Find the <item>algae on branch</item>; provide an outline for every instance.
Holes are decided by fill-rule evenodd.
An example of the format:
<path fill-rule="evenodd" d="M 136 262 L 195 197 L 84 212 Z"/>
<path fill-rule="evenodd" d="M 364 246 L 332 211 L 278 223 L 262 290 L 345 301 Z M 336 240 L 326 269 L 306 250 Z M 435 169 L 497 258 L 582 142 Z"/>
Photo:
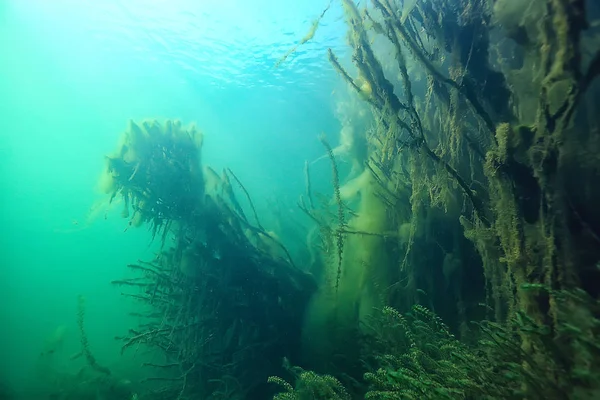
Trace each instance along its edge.
<path fill-rule="evenodd" d="M 584 392 L 596 393 L 598 389 L 589 378 L 599 370 L 579 341 L 563 343 L 561 336 L 544 336 L 542 344 L 532 332 L 588 333 L 587 343 L 594 343 L 597 333 L 585 321 L 597 321 L 598 309 L 585 302 L 559 305 L 560 293 L 572 293 L 582 289 L 596 297 L 600 291 L 592 282 L 598 282 L 600 214 L 594 209 L 600 194 L 595 188 L 599 159 L 590 152 L 597 147 L 598 120 L 591 111 L 599 95 L 593 81 L 600 72 L 600 48 L 591 49 L 583 39 L 588 22 L 585 1 L 534 0 L 526 4 L 508 0 L 491 3 L 462 0 L 401 1 L 375 0 L 361 10 L 352 0 L 341 0 L 349 28 L 348 39 L 358 77 L 353 78 L 341 60 L 329 48 L 328 59 L 350 89 L 372 109 L 374 134 L 368 144 L 366 170 L 380 191 L 376 194 L 397 234 L 375 230 L 362 232 L 386 241 L 387 262 L 365 262 L 370 275 L 390 278 L 381 296 L 403 310 L 421 298 L 415 293 L 427 292 L 430 304 L 455 330 L 460 326 L 461 340 L 479 336 L 466 328 L 469 319 L 495 318 L 499 335 L 510 341 L 509 352 L 518 349 L 509 365 L 525 367 L 506 371 L 521 380 L 515 385 L 532 396 L 537 391 L 547 396 L 574 396 Z M 375 34 L 386 39 L 395 56 L 393 60 L 372 43 Z M 408 66 L 409 61 L 420 65 L 427 77 L 425 86 Z M 355 200 L 359 212 L 355 221 L 367 220 L 369 212 L 361 208 L 366 199 Z M 359 193 L 353 186 L 341 183 L 344 197 Z M 551 287 L 551 293 L 528 291 L 527 285 Z M 563 306 L 582 317 L 570 323 Z M 348 221 L 347 244 L 357 232 Z M 380 261 L 381 247 L 371 257 Z M 370 254 L 363 253 L 360 260 L 368 260 Z"/>

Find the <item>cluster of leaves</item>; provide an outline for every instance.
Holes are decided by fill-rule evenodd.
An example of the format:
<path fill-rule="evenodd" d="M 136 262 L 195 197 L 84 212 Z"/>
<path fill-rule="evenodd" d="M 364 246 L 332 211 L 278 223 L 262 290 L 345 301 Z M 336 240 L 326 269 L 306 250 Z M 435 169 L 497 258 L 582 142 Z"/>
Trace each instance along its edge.
<path fill-rule="evenodd" d="M 367 367 L 373 372 L 367 372 L 364 377 L 369 389 L 364 399 L 453 399 L 476 398 L 507 398 L 511 393 L 511 376 L 496 373 L 485 352 L 475 350 L 462 343 L 450 333 L 448 327 L 434 313 L 416 304 L 409 313 L 403 314 L 390 307 L 386 307 L 375 317 L 369 327 L 372 332 L 372 339 L 367 347 L 374 364 Z M 307 399 L 347 399 L 348 395 L 337 379 L 327 375 L 319 375 L 313 372 L 300 371 L 294 387 L 280 378 L 272 377 L 269 381 L 283 386 L 285 392 L 276 395 L 274 400 Z M 366 357 L 366 363 L 370 364 Z"/>
<path fill-rule="evenodd" d="M 490 364 L 494 366 L 494 370 L 513 381 L 513 395 L 533 399 L 555 398 L 560 399 L 594 399 L 600 396 L 600 337 L 600 303 L 581 289 L 561 290 L 552 290 L 540 284 L 524 284 L 521 289 L 554 304 L 556 313 L 550 316 L 552 321 L 537 321 L 530 315 L 522 310 L 515 313 L 509 324 L 504 325 L 487 321 L 478 324 L 485 339 L 480 341 L 480 345 L 490 356 Z"/>
<path fill-rule="evenodd" d="M 454 337 L 440 319 L 430 311 L 418 305 L 404 315 L 389 307 L 385 308 L 372 327 L 375 331 L 380 356 L 376 357 L 378 367 L 364 376 L 370 387 L 366 399 L 458 399 L 473 398 L 482 399 L 503 398 L 554 399 L 593 399 L 600 395 L 600 377 L 597 372 L 600 368 L 600 318 L 600 303 L 579 289 L 563 290 L 551 290 L 541 285 L 523 285 L 521 290 L 546 297 L 547 301 L 554 303 L 558 313 L 549 321 L 537 321 L 524 310 L 516 311 L 512 319 L 504 324 L 487 321 L 476 323 L 481 339 L 473 346 L 468 346 Z"/>
<path fill-rule="evenodd" d="M 375 320 L 372 329 L 377 329 L 377 339 L 379 347 L 387 350 L 384 355 L 376 357 L 378 368 L 373 372 L 365 373 L 365 379 L 370 385 L 370 390 L 364 398 L 371 399 L 448 399 L 497 397 L 504 398 L 508 395 L 504 380 L 509 378 L 496 375 L 491 367 L 485 354 L 474 350 L 462 343 L 450 333 L 447 326 L 434 313 L 416 304 L 411 311 L 403 315 L 389 307 L 385 307 L 380 317 Z"/>
<path fill-rule="evenodd" d="M 518 311 L 510 321 L 504 324 L 487 321 L 476 323 L 481 340 L 471 346 L 459 341 L 437 315 L 417 304 L 409 312 L 402 314 L 390 307 L 385 307 L 367 327 L 372 331 L 366 350 L 365 362 L 369 370 L 364 377 L 368 390 L 364 398 L 373 400 L 396 399 L 490 399 L 502 398 L 521 399 L 593 399 L 600 395 L 600 377 L 596 372 L 600 363 L 600 320 L 594 311 L 600 311 L 600 303 L 581 290 L 550 290 L 540 285 L 523 285 L 521 290 L 546 294 L 561 312 L 555 316 L 555 326 L 543 321 L 536 321 L 524 311 Z M 276 395 L 274 400 L 305 399 L 347 399 L 349 394 L 335 377 L 299 370 L 295 387 L 280 378 L 272 377 L 269 381 L 283 386 L 285 392 Z"/>
<path fill-rule="evenodd" d="M 351 396 L 341 383 L 341 382 L 334 377 L 329 375 L 320 375 L 312 371 L 305 371 L 297 367 L 293 368 L 299 371 L 296 380 L 295 387 L 281 378 L 277 377 L 271 377 L 267 380 L 280 386 L 285 390 L 275 395 L 273 400 L 350 400 Z"/>

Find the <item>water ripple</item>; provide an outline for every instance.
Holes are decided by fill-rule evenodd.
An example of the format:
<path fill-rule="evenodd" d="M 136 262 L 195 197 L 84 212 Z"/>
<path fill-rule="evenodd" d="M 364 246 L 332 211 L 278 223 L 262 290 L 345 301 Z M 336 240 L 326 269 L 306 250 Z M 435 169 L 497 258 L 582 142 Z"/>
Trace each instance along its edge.
<path fill-rule="evenodd" d="M 306 33 L 322 9 L 322 2 L 312 1 L 315 7 L 305 7 L 304 15 L 283 17 L 255 9 L 245 15 L 243 9 L 234 15 L 219 9 L 207 10 L 195 4 L 187 4 L 185 8 L 172 7 L 156 8 L 137 6 L 135 1 L 130 1 L 127 6 L 107 6 L 96 12 L 95 34 L 108 48 L 126 47 L 142 62 L 160 62 L 178 70 L 188 79 L 207 81 L 213 86 L 274 87 L 293 85 L 298 88 L 311 88 L 320 80 L 332 75 L 326 56 L 327 48 L 333 48 L 337 53 L 345 51 L 345 30 L 340 10 L 333 7 L 324 18 L 314 38 L 300 47 L 276 69 L 274 67 L 278 60 L 297 44 Z M 227 4 L 236 0 L 225 0 Z M 243 1 L 237 1 L 238 8 Z"/>

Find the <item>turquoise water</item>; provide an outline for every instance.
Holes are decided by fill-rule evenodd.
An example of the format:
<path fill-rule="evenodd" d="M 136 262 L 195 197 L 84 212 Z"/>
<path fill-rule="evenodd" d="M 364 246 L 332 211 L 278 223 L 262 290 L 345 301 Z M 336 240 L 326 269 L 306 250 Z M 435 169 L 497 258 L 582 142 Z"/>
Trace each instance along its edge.
<path fill-rule="evenodd" d="M 600 257 L 598 77 L 600 73 L 600 24 L 596 0 L 414 0 L 366 1 L 168 0 L 0 0 L 0 329 L 0 400 L 180 400 L 401 398 L 600 398 Z"/>
<path fill-rule="evenodd" d="M 3 380 L 22 390 L 35 382 L 36 363 L 51 337 L 64 334 L 64 355 L 76 353 L 80 347 L 75 319 L 78 294 L 86 297 L 86 328 L 98 360 L 114 369 L 126 368 L 132 360 L 119 358 L 119 348 L 113 338 L 132 326 L 127 314 L 132 303 L 120 296 L 120 290 L 108 283 L 123 276 L 126 264 L 153 255 L 146 230 L 125 229 L 126 221 L 118 217 L 119 211 L 90 213 L 90 209 L 102 196 L 95 191 L 95 183 L 103 167 L 103 156 L 112 150 L 129 119 L 156 118 L 178 118 L 185 124 L 195 121 L 206 137 L 202 161 L 218 170 L 226 166 L 232 169 L 251 192 L 260 215 L 269 207 L 269 201 L 278 200 L 288 212 L 297 213 L 295 203 L 303 188 L 303 160 L 316 158 L 324 152 L 316 137 L 324 131 L 334 140 L 340 124 L 334 117 L 336 90 L 340 84 L 326 57 L 326 48 L 332 47 L 344 58 L 345 29 L 339 5 L 334 5 L 324 18 L 316 36 L 276 70 L 274 63 L 304 36 L 327 3 L 323 0 L 292 2 L 260 0 L 184 1 L 83 1 L 7 0 L 0 3 L 0 117 L 4 124 L 0 136 L 0 186 L 2 190 L 0 222 L 1 308 L 0 374 Z"/>

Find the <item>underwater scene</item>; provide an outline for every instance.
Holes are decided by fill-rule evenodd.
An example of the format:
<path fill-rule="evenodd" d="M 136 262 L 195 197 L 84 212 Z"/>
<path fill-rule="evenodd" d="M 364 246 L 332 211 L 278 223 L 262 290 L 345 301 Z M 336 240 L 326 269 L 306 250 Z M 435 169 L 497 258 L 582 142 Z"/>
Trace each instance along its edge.
<path fill-rule="evenodd" d="M 0 400 L 167 400 L 600 399 L 600 2 L 593 0 L 5 0 L 0 2 L 0 114 L 4 127 L 0 133 L 0 294 Z"/>

